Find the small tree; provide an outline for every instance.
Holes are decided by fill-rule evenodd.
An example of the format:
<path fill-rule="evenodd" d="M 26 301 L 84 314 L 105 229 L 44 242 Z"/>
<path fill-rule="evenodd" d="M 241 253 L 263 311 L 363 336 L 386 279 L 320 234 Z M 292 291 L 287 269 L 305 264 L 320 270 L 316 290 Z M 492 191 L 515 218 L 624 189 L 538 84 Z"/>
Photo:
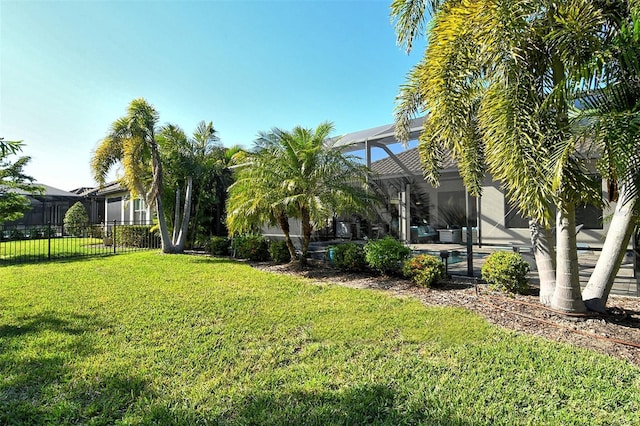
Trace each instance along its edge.
<path fill-rule="evenodd" d="M 22 150 L 23 144 L 21 141 L 5 141 L 0 137 L 0 224 L 9 221 L 20 219 L 31 207 L 29 200 L 19 192 L 31 194 L 37 194 L 43 191 L 41 187 L 32 184 L 33 178 L 24 174 L 23 170 L 31 159 L 27 156 L 19 157 L 13 162 L 9 157 L 16 154 Z"/>
<path fill-rule="evenodd" d="M 87 212 L 85 206 L 81 202 L 77 202 L 72 205 L 66 213 L 64 219 L 64 225 L 66 230 L 69 235 L 77 237 L 82 236 L 84 229 L 86 229 L 89 220 Z"/>
<path fill-rule="evenodd" d="M 328 137 L 333 130 L 333 123 L 323 122 L 315 129 L 296 127 L 290 132 L 275 128 L 269 133 L 261 133 L 253 153 L 248 156 L 247 166 L 237 171 L 237 181 L 229 187 L 227 226 L 231 234 L 239 234 L 266 224 L 278 225 L 282 231 L 292 259 L 296 259 L 296 250 L 289 234 L 289 218 L 295 218 L 301 221 L 302 239 L 300 262 L 305 264 L 309 245 L 314 227 L 337 215 L 346 213 L 365 212 L 374 201 L 365 186 L 369 170 L 353 156 L 346 154 Z"/>

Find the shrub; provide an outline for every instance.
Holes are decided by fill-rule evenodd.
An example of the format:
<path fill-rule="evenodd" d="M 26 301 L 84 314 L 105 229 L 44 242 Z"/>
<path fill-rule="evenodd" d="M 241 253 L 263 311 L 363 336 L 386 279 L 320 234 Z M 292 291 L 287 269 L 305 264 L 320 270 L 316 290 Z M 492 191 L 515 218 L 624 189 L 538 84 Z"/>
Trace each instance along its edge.
<path fill-rule="evenodd" d="M 103 238 L 105 233 L 104 234 L 104 229 L 102 225 L 92 225 L 88 227 L 88 236 L 92 238 Z"/>
<path fill-rule="evenodd" d="M 367 265 L 364 248 L 362 245 L 351 242 L 347 243 L 344 243 L 329 247 L 327 253 L 330 257 L 329 259 L 334 266 L 344 271 L 354 271 L 352 272 L 361 271 L 367 269 Z"/>
<path fill-rule="evenodd" d="M 400 275 L 403 263 L 411 254 L 411 250 L 399 241 L 388 236 L 382 239 L 370 241 L 365 245 L 365 258 L 369 266 L 373 269 L 385 275 Z"/>
<path fill-rule="evenodd" d="M 128 247 L 143 248 L 155 248 L 156 244 L 156 234 L 151 230 L 152 226 L 150 225 L 127 225 L 125 226 L 118 226 L 115 232 L 115 241 L 117 245 Z"/>
<path fill-rule="evenodd" d="M 505 292 L 518 293 L 523 293 L 527 291 L 529 286 L 526 276 L 530 269 L 529 265 L 522 257 L 519 253 L 499 251 L 491 254 L 487 258 L 481 269 L 481 273 L 482 279 L 488 283 L 491 290 L 497 290 Z"/>
<path fill-rule="evenodd" d="M 422 254 L 406 260 L 403 265 L 403 274 L 417 285 L 423 287 L 430 287 L 435 284 L 438 280 L 445 277 L 445 266 L 441 259 L 435 256 L 426 254 Z"/>
<path fill-rule="evenodd" d="M 22 240 L 26 238 L 25 233 L 18 229 L 13 229 L 9 231 L 9 240 Z"/>
<path fill-rule="evenodd" d="M 77 237 L 83 236 L 86 227 L 87 227 L 89 219 L 86 209 L 81 202 L 75 202 L 67 211 L 64 218 L 64 222 L 66 233 L 69 235 Z"/>
<path fill-rule="evenodd" d="M 227 256 L 229 253 L 230 244 L 230 240 L 226 237 L 218 236 L 213 236 L 209 239 L 209 243 L 207 249 L 212 255 L 223 256 Z"/>
<path fill-rule="evenodd" d="M 269 259 L 268 243 L 264 237 L 260 235 L 251 234 L 235 236 L 232 241 L 231 246 L 237 258 L 246 259 L 253 261 L 265 261 Z"/>
<path fill-rule="evenodd" d="M 269 253 L 272 260 L 276 263 L 287 263 L 291 261 L 291 256 L 285 241 L 272 241 L 269 246 Z"/>

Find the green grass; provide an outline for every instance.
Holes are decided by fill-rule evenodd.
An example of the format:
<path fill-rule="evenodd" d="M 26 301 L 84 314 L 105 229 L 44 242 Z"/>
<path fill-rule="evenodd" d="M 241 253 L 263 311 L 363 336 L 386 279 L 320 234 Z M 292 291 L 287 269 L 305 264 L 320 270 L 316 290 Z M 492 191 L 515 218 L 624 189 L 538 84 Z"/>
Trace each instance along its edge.
<path fill-rule="evenodd" d="M 479 424 L 541 424 L 636 425 L 640 417 L 640 370 L 631 364 L 584 350 L 499 330 L 471 312 L 453 308 L 426 308 L 415 300 L 393 298 L 378 292 L 312 284 L 296 278 L 260 272 L 242 264 L 219 259 L 142 252 L 73 262 L 0 267 L 0 424 L 372 424 L 474 425 Z"/>

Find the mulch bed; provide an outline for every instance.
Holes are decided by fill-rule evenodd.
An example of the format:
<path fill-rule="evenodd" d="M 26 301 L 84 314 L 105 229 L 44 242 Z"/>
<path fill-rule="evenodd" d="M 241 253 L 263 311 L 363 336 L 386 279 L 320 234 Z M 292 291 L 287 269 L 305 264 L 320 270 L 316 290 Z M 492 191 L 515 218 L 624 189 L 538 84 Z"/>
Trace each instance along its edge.
<path fill-rule="evenodd" d="M 300 276 L 316 282 L 337 284 L 353 288 L 382 290 L 397 296 L 406 296 L 415 297 L 427 306 L 453 306 L 465 308 L 478 313 L 496 325 L 519 332 L 540 336 L 549 340 L 569 343 L 581 347 L 592 349 L 640 365 L 640 299 L 613 296 L 609 297 L 607 315 L 596 314 L 587 316 L 575 317 L 545 309 L 538 301 L 537 290 L 532 288 L 531 294 L 510 296 L 488 291 L 485 285 L 461 279 L 454 279 L 441 283 L 438 287 L 429 289 L 421 288 L 402 278 L 382 277 L 368 273 L 346 273 L 329 267 L 323 263 L 317 262 L 303 268 L 293 264 L 279 265 L 264 263 L 252 263 L 255 268 L 272 272 Z"/>

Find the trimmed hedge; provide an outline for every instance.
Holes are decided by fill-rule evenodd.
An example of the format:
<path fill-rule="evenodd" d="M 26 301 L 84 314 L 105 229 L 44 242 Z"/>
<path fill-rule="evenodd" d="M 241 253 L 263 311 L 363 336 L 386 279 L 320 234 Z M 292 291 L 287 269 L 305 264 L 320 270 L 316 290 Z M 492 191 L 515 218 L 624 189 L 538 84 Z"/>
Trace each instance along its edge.
<path fill-rule="evenodd" d="M 272 241 L 269 245 L 269 253 L 272 260 L 276 263 L 282 264 L 283 263 L 287 263 L 291 261 L 291 255 L 285 241 Z"/>
<path fill-rule="evenodd" d="M 115 236 L 116 244 L 122 246 L 140 248 L 155 248 L 155 233 L 151 231 L 152 225 L 126 225 L 124 226 L 118 226 L 115 230 L 116 235 Z"/>
<path fill-rule="evenodd" d="M 426 254 L 421 254 L 406 260 L 403 265 L 403 274 L 417 285 L 423 287 L 430 287 L 435 284 L 438 280 L 445 277 L 445 266 L 441 259 L 435 256 Z"/>
<path fill-rule="evenodd" d="M 229 256 L 229 251 L 231 244 L 230 240 L 226 237 L 218 236 L 213 236 L 209 239 L 209 243 L 207 248 L 209 252 L 213 255 L 222 256 Z"/>
<path fill-rule="evenodd" d="M 89 218 L 85 206 L 79 200 L 68 209 L 64 217 L 64 225 L 67 234 L 76 237 L 83 237 L 88 226 Z"/>
<path fill-rule="evenodd" d="M 481 269 L 481 273 L 482 279 L 488 283 L 491 290 L 495 290 L 513 293 L 525 293 L 530 288 L 526 276 L 530 269 L 529 265 L 522 257 L 519 253 L 503 251 L 497 251 L 488 256 Z"/>
<path fill-rule="evenodd" d="M 365 259 L 370 267 L 384 275 L 401 275 L 404 261 L 408 259 L 412 251 L 401 242 L 391 237 L 387 236 L 382 239 L 369 241 L 364 247 L 365 253 Z"/>
<path fill-rule="evenodd" d="M 363 246 L 352 242 L 348 242 L 328 247 L 327 254 L 332 265 L 341 270 L 355 272 L 366 270 L 368 267 Z"/>
<path fill-rule="evenodd" d="M 268 241 L 261 235 L 248 234 L 234 237 L 232 241 L 231 246 L 236 258 L 247 259 L 253 261 L 265 261 L 269 260 Z"/>

